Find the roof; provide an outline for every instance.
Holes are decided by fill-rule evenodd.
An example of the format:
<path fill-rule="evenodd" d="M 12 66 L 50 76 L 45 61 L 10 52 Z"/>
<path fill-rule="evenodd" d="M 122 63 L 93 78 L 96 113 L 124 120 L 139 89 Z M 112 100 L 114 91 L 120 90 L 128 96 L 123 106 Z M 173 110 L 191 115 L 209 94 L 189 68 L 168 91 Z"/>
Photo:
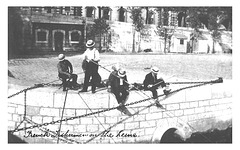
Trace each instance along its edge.
<path fill-rule="evenodd" d="M 183 34 L 175 33 L 174 33 L 173 37 L 174 36 L 178 39 L 187 39 L 188 37 Z"/>
<path fill-rule="evenodd" d="M 196 39 L 201 40 L 209 40 L 203 35 L 201 35 Z"/>
<path fill-rule="evenodd" d="M 200 34 L 196 37 L 191 36 L 193 35 L 190 36 L 191 41 L 194 37 L 195 38 L 198 40 L 208 40 L 208 38 L 205 38 L 207 37 L 202 34 Z"/>

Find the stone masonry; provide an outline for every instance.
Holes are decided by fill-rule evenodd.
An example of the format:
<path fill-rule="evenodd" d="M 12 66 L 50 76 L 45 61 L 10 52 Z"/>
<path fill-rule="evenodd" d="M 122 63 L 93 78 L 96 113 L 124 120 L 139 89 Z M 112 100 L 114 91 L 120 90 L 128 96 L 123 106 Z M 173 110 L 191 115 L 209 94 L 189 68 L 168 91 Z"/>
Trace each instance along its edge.
<path fill-rule="evenodd" d="M 199 87 L 183 90 L 167 97 L 161 97 L 160 102 L 166 109 L 160 109 L 155 106 L 150 107 L 146 107 L 155 101 L 151 100 L 133 105 L 127 107 L 131 113 L 140 112 L 133 116 L 129 117 L 123 114 L 119 111 L 115 109 L 110 111 L 72 120 L 62 121 L 61 133 L 66 135 L 69 134 L 67 138 L 83 143 L 95 136 L 116 123 L 128 117 L 126 120 L 116 125 L 109 131 L 94 139 L 89 143 L 128 143 L 146 141 L 160 142 L 162 135 L 168 130 L 172 128 L 177 129 L 179 134 L 184 138 L 189 137 L 192 133 L 206 131 L 210 129 L 224 129 L 231 125 L 232 117 L 232 102 L 231 81 L 224 81 L 224 83 L 211 84 Z M 26 92 L 26 117 L 38 124 L 47 123 L 61 119 L 65 97 L 65 92 L 51 88 L 40 88 L 31 90 Z M 66 99 L 66 103 L 63 115 L 63 119 L 82 115 L 118 106 L 114 96 L 103 90 L 95 94 L 85 93 L 80 95 L 75 91 L 69 91 Z M 14 130 L 23 119 L 24 111 L 24 93 L 23 93 L 8 99 L 8 130 Z M 36 128 L 13 133 L 30 143 L 56 143 L 57 138 L 51 137 L 25 137 L 30 134 L 40 135 L 46 133 Z M 144 91 L 146 95 L 140 94 L 135 91 L 131 91 L 127 104 L 147 98 L 147 95 L 151 96 L 151 93 Z M 59 123 L 43 126 L 43 127 L 55 132 L 59 129 Z M 8 92 L 9 95 L 17 92 L 18 90 L 10 88 Z M 26 126 L 30 126 L 30 124 L 24 122 L 19 128 Z M 161 88 L 158 93 L 161 94 Z"/>

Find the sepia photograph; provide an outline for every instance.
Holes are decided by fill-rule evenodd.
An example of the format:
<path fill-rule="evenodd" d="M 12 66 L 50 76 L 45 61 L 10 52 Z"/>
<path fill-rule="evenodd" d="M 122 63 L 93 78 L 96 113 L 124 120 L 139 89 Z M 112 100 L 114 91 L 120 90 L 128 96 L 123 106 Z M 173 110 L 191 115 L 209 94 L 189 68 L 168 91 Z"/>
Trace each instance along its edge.
<path fill-rule="evenodd" d="M 233 16 L 233 6 L 229 5 L 191 6 L 162 5 L 158 3 L 153 5 L 93 5 L 86 5 L 82 3 L 69 4 L 65 6 L 55 3 L 59 6 L 49 5 L 37 6 L 24 4 L 11 6 L 7 6 L 7 49 L 7 95 L 6 102 L 8 139 L 7 144 L 147 144 L 211 144 L 232 144 L 233 101 L 238 99 L 233 99 L 233 44 L 232 40 Z"/>

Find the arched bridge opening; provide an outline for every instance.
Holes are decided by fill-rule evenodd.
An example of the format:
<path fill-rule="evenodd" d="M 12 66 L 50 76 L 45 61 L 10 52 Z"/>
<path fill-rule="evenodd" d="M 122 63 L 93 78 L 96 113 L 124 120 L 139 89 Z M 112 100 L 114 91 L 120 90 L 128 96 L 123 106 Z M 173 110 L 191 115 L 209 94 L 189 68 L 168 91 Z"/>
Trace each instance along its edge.
<path fill-rule="evenodd" d="M 182 143 L 184 142 L 183 137 L 179 134 L 178 129 L 174 128 L 171 128 L 169 129 L 163 134 L 161 138 L 160 143 Z"/>

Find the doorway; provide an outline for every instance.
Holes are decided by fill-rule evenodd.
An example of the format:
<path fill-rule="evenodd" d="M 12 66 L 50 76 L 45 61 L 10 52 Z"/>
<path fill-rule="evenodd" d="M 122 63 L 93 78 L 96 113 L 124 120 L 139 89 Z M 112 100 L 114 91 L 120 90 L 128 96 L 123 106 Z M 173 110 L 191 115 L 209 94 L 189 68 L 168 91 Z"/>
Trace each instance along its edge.
<path fill-rule="evenodd" d="M 55 51 L 63 51 L 63 36 L 64 36 L 62 32 L 56 32 L 54 35 L 54 41 Z"/>

